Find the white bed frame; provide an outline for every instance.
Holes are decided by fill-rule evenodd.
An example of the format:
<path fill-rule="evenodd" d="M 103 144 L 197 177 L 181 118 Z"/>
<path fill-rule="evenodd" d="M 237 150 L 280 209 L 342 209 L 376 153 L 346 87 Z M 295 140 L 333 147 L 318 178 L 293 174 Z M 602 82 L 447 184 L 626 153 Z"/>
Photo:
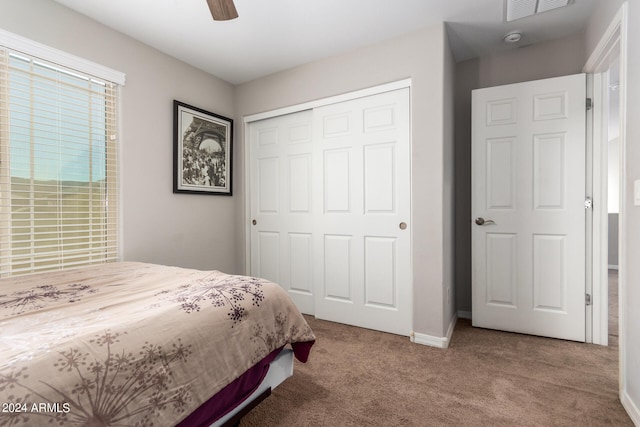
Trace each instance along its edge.
<path fill-rule="evenodd" d="M 248 398 L 232 411 L 227 414 L 215 422 L 211 427 L 217 427 L 239 425 L 240 419 L 254 407 L 267 397 L 268 397 L 273 389 L 293 375 L 293 351 L 289 348 L 284 348 L 270 364 L 268 372 L 261 384 Z"/>

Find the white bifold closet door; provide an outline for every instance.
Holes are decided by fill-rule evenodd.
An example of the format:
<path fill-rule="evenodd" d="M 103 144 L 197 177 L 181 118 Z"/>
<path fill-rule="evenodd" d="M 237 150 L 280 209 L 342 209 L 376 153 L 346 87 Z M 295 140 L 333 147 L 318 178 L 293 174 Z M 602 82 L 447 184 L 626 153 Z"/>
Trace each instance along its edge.
<path fill-rule="evenodd" d="M 250 132 L 251 274 L 275 281 L 287 290 L 302 312 L 324 319 L 404 335 L 410 335 L 412 319 L 412 282 L 411 278 L 409 89 L 401 89 L 251 123 Z"/>

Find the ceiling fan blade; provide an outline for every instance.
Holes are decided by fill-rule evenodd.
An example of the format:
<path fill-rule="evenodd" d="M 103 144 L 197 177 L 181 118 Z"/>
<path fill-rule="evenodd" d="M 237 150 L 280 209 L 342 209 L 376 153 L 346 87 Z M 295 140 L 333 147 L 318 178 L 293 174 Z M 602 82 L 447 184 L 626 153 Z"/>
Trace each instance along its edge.
<path fill-rule="evenodd" d="M 228 20 L 233 19 L 239 17 L 234 4 L 232 0 L 207 0 L 208 5 L 214 20 Z"/>

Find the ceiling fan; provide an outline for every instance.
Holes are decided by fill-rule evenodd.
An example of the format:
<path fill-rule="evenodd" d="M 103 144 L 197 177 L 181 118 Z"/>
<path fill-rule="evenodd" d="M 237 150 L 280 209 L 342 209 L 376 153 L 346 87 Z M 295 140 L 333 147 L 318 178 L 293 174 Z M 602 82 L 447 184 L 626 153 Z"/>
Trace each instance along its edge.
<path fill-rule="evenodd" d="M 238 16 L 233 0 L 206 0 L 214 20 L 229 20 L 237 18 Z"/>

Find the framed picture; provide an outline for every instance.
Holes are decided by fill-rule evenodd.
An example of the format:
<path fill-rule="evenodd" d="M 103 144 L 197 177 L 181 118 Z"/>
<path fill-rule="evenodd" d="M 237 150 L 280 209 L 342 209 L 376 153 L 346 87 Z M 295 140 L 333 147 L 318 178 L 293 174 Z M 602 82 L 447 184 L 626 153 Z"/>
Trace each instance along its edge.
<path fill-rule="evenodd" d="M 232 164 L 233 120 L 174 100 L 174 193 L 189 193 L 223 195 L 232 195 Z"/>

